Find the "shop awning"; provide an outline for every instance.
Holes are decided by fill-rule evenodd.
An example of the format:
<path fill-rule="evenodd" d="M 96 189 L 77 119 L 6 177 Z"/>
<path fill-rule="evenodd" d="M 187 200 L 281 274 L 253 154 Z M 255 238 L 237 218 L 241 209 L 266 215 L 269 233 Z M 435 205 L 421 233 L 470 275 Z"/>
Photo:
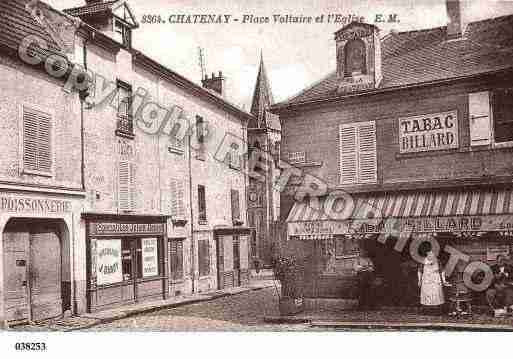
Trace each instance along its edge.
<path fill-rule="evenodd" d="M 513 189 L 498 189 L 496 190 L 447 191 L 430 192 L 426 191 L 403 193 L 388 193 L 377 195 L 355 195 L 352 202 L 346 200 L 328 201 L 326 197 L 319 200 L 318 207 L 315 202 L 308 201 L 295 203 L 287 218 L 289 234 L 299 236 L 304 235 L 323 234 L 328 235 L 348 233 L 350 228 L 356 223 L 365 224 L 369 227 L 377 227 L 387 219 L 398 219 L 402 226 L 414 231 L 422 232 L 440 230 L 448 231 L 481 230 L 511 230 L 513 225 L 513 206 Z M 345 211 L 347 215 L 342 219 L 329 213 L 341 213 Z M 367 232 L 380 232 L 386 229 L 382 228 L 369 228 Z M 331 205 L 337 208 L 325 208 Z"/>

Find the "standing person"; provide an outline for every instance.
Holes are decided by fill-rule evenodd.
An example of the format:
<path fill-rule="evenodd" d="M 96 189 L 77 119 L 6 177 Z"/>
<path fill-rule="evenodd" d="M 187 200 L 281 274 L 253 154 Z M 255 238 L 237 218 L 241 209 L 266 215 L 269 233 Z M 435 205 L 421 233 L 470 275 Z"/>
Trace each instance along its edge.
<path fill-rule="evenodd" d="M 373 304 L 373 297 L 372 288 L 374 280 L 374 266 L 372 261 L 365 252 L 361 252 L 360 256 L 356 258 L 355 269 L 357 273 L 359 288 L 359 309 L 368 309 L 372 308 Z"/>
<path fill-rule="evenodd" d="M 418 284 L 420 288 L 420 303 L 423 305 L 427 312 L 435 312 L 438 314 L 442 314 L 442 306 L 445 302 L 443 290 L 443 285 L 446 285 L 445 276 L 444 272 L 440 269 L 440 265 L 438 259 L 431 250 L 429 250 L 423 264 L 419 266 L 418 275 Z"/>

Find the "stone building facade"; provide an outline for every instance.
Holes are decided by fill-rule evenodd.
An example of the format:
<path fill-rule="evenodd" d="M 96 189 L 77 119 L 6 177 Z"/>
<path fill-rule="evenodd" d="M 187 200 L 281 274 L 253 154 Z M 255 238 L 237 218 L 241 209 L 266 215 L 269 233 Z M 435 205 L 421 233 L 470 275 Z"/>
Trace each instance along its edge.
<path fill-rule="evenodd" d="M 287 220 L 288 242 L 295 252 L 314 260 L 309 264 L 313 274 L 305 285 L 307 296 L 339 298 L 357 298 L 356 264 L 361 256 L 371 257 L 383 288 L 381 302 L 391 304 L 416 304 L 416 263 L 407 251 L 415 237 L 438 242 L 441 246 L 440 259 L 447 264 L 449 246 L 470 256 L 458 262 L 451 280 L 461 285 L 463 271 L 473 260 L 493 265 L 497 253 L 509 254 L 511 250 L 511 170 L 511 116 L 513 65 L 510 55 L 512 51 L 512 15 L 464 24 L 457 2 L 449 1 L 447 6 L 450 23 L 442 27 L 415 31 L 393 32 L 381 38 L 378 28 L 371 24 L 352 23 L 335 33 L 337 48 L 337 70 L 318 83 L 295 97 L 272 107 L 282 120 L 282 156 L 300 160 L 302 176 L 290 180 L 288 191 L 282 194 L 281 205 L 282 218 Z M 309 196 L 320 201 L 297 197 L 298 186 L 310 188 Z"/>
<path fill-rule="evenodd" d="M 246 202 L 247 171 L 243 160 L 248 122 L 254 117 L 226 101 L 222 95 L 194 83 L 133 48 L 131 40 L 139 26 L 127 2 L 87 1 L 84 6 L 59 12 L 42 2 L 30 3 L 24 0 L 10 0 L 1 5 L 6 15 L 0 22 L 1 28 L 16 36 L 1 38 L 2 106 L 0 111 L 5 130 L 2 139 L 5 153 L 2 177 L 2 262 L 10 261 L 0 279 L 2 293 L 11 293 L 12 301 L 2 301 L 1 314 L 8 320 L 40 319 L 62 314 L 67 310 L 76 313 L 98 310 L 127 303 L 246 284 L 249 279 L 249 237 L 251 230 L 247 225 Z M 42 54 L 38 67 L 20 59 L 19 46 L 28 35 L 34 35 L 29 44 Z M 33 272 L 47 270 L 55 275 L 56 280 L 46 279 L 47 292 L 41 294 Z M 33 300 L 21 300 L 30 289 L 35 293 Z M 25 244 L 18 249 L 17 238 L 23 238 Z M 47 61 L 55 53 L 59 61 Z M 68 70 L 56 74 L 59 65 Z M 25 29 L 18 34 L 13 28 Z"/>

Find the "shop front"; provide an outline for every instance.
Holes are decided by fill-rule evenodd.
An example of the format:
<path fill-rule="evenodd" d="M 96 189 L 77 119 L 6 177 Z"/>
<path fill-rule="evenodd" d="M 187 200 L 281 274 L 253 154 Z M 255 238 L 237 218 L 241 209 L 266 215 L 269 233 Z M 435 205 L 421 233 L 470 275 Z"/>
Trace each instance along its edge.
<path fill-rule="evenodd" d="M 244 227 L 222 227 L 214 230 L 214 236 L 216 244 L 217 262 L 217 273 L 218 289 L 243 286 L 248 284 L 250 279 L 249 264 L 249 248 L 250 244 L 249 240 L 252 229 Z"/>
<path fill-rule="evenodd" d="M 167 217 L 161 216 L 137 216 L 125 215 L 119 216 L 109 215 L 86 214 L 82 216 L 86 221 L 87 269 L 87 304 L 88 312 L 124 304 L 154 299 L 162 299 L 166 298 L 168 280 L 166 266 L 167 245 L 166 240 L 166 225 Z"/>
<path fill-rule="evenodd" d="M 75 295 L 72 291 L 73 253 L 75 212 L 79 210 L 82 197 L 80 192 L 66 194 L 44 193 L 10 193 L 0 193 L 0 283 L 2 296 L 3 318 L 9 322 L 28 321 L 37 321 L 60 316 L 66 311 L 77 311 L 74 307 Z"/>
<path fill-rule="evenodd" d="M 434 248 L 443 266 L 447 265 L 451 256 L 459 258 L 450 272 L 449 280 L 461 287 L 464 283 L 463 272 L 470 263 L 476 262 L 493 265 L 499 253 L 508 256 L 513 248 L 513 196 L 511 188 L 493 189 L 488 188 L 462 191 L 393 192 L 375 195 L 359 195 L 341 205 L 322 198 L 320 207 L 310 206 L 308 202 L 295 203 L 287 220 L 287 245 L 296 248 L 298 253 L 306 253 L 311 280 L 305 284 L 305 296 L 333 298 L 358 298 L 358 285 L 356 267 L 358 260 L 363 257 L 371 258 L 381 289 L 378 299 L 382 304 L 418 304 L 417 271 L 425 247 Z M 486 275 L 480 266 L 476 266 L 472 280 L 477 284 L 473 294 L 477 301 L 482 299 L 484 288 L 478 285 Z M 325 204 L 337 206 L 337 211 L 349 213 L 346 219 L 329 219 L 325 213 L 334 213 L 332 208 L 324 208 Z"/>

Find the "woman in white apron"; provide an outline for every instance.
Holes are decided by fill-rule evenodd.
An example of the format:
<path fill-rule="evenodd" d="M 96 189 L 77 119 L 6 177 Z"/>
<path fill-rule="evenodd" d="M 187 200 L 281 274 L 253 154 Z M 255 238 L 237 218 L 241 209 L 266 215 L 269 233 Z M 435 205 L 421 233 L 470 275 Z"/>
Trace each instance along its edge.
<path fill-rule="evenodd" d="M 443 289 L 443 285 L 446 285 L 445 276 L 444 272 L 440 268 L 439 261 L 432 251 L 429 250 L 423 264 L 419 266 L 418 277 L 418 283 L 420 287 L 420 302 L 426 309 L 430 308 L 429 312 L 435 312 L 441 315 L 441 306 L 445 303 Z"/>

